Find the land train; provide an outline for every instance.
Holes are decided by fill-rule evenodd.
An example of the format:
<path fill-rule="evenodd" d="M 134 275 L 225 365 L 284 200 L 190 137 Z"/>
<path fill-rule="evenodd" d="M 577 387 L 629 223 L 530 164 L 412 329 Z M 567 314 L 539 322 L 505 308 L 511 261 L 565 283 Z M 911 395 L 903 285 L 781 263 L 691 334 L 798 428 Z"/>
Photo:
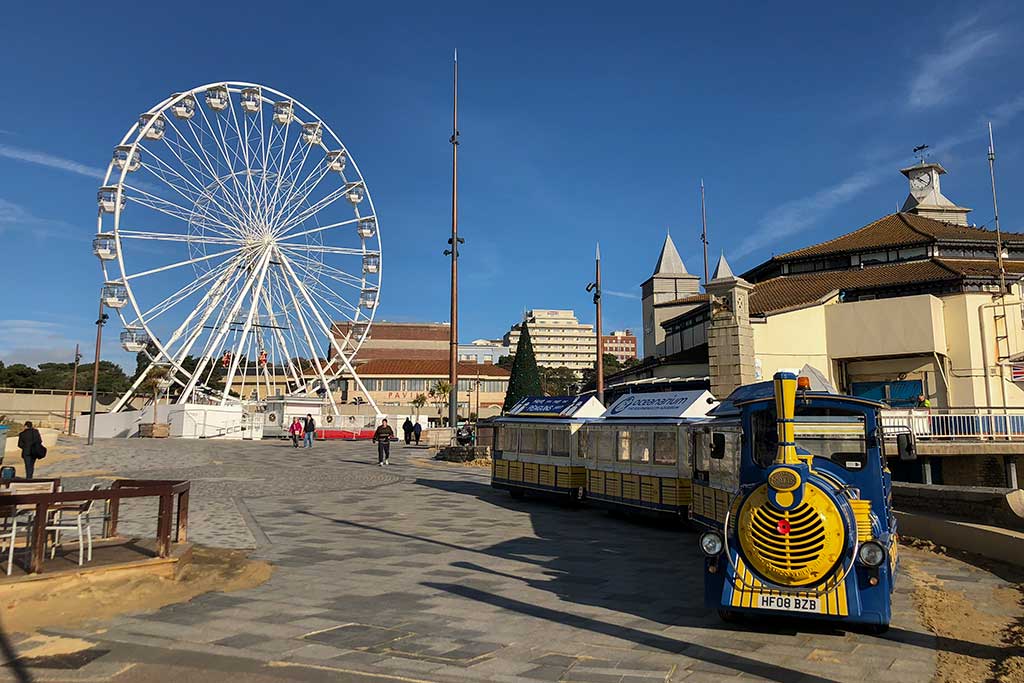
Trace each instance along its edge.
<path fill-rule="evenodd" d="M 715 424 L 738 426 L 742 439 L 726 469 L 695 470 L 696 484 L 728 499 L 725 507 L 692 506 L 689 517 L 707 528 L 698 541 L 704 554 L 705 599 L 727 622 L 745 613 L 776 615 L 787 614 L 863 625 L 878 633 L 888 628 L 898 559 L 898 537 L 891 499 L 891 477 L 886 464 L 879 412 L 882 404 L 823 391 L 812 391 L 806 378 L 790 373 L 777 373 L 773 381 L 742 387 L 716 408 L 708 425 L 717 444 L 712 444 L 708 460 L 726 460 L 728 450 L 716 434 Z M 895 442 L 901 458 L 912 459 L 914 446 L 909 435 L 899 434 Z"/>
<path fill-rule="evenodd" d="M 491 484 L 518 496 L 529 490 L 560 494 L 610 508 L 668 513 L 685 520 L 692 496 L 691 479 L 695 443 L 699 448 L 706 440 L 694 436 L 690 427 L 707 419 L 706 415 L 717 403 L 707 390 L 625 395 L 606 409 L 594 398 L 557 397 L 524 399 L 506 415 L 492 421 L 494 452 Z"/>
<path fill-rule="evenodd" d="M 571 399 L 562 398 L 563 409 L 542 414 L 526 410 L 495 420 L 492 485 L 519 495 L 528 490 L 551 492 L 609 507 L 650 510 L 684 517 L 703 530 L 698 541 L 704 555 L 705 601 L 728 622 L 744 614 L 791 615 L 866 625 L 870 630 L 883 631 L 888 627 L 898 558 L 898 541 L 878 403 L 811 387 L 807 380 L 782 372 L 771 381 L 741 387 L 719 404 L 706 391 L 627 395 L 598 416 L 597 407 L 566 407 Z M 912 436 L 899 433 L 894 440 L 901 459 L 913 459 Z"/>

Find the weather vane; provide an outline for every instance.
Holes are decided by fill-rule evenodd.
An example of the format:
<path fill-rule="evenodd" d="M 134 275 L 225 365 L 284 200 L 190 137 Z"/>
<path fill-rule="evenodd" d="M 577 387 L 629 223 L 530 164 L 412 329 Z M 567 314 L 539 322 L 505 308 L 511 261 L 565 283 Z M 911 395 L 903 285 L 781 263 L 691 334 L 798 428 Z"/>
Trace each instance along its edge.
<path fill-rule="evenodd" d="M 917 146 L 913 148 L 913 153 L 922 165 L 924 164 L 926 159 L 929 155 L 930 146 L 926 144 L 922 144 Z"/>

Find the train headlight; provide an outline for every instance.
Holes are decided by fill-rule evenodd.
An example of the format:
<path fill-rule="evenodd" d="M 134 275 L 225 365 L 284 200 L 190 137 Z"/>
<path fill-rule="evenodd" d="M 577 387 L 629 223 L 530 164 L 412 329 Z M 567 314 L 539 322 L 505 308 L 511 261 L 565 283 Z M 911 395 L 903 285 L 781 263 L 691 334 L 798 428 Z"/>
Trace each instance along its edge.
<path fill-rule="evenodd" d="M 714 557 L 720 554 L 724 546 L 723 538 L 719 533 L 711 531 L 703 533 L 700 537 L 699 541 L 702 552 L 709 557 Z"/>
<path fill-rule="evenodd" d="M 876 568 L 883 564 L 885 560 L 886 554 L 884 549 L 881 544 L 875 541 L 866 541 L 860 547 L 858 551 L 858 560 L 863 564 L 869 567 Z"/>

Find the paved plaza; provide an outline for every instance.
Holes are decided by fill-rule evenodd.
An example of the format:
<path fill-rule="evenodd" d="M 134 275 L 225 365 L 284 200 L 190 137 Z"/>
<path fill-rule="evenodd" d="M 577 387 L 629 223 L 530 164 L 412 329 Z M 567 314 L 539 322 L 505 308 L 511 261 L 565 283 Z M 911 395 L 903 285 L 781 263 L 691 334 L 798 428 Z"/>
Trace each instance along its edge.
<path fill-rule="evenodd" d="M 882 637 L 837 631 L 800 622 L 725 625 L 702 605 L 702 563 L 693 532 L 673 526 L 620 518 L 597 510 L 530 498 L 520 501 L 489 487 L 487 470 L 432 462 L 426 451 L 394 445 L 391 467 L 379 468 L 371 445 L 320 441 L 312 451 L 296 451 L 283 442 L 149 441 L 101 441 L 91 450 L 75 441 L 64 445 L 84 455 L 66 464 L 69 488 L 83 488 L 100 476 L 192 479 L 191 539 L 203 544 L 249 548 L 275 566 L 273 577 L 257 589 L 202 595 L 191 602 L 76 629 L 50 629 L 48 633 L 82 638 L 94 644 L 68 669 L 33 669 L 25 674 L 38 681 L 287 681 L 588 681 L 594 683 L 653 683 L 657 681 L 716 681 L 730 678 L 781 681 L 929 681 L 935 668 L 937 641 L 919 622 L 906 572 L 896 597 L 893 629 Z M 908 549 L 905 560 L 973 594 L 991 593 L 999 578 L 955 560 Z M 126 508 L 127 524 L 149 535 L 154 512 Z M 945 639 L 941 647 L 952 651 L 967 644 Z M 0 674 L 16 681 L 10 667 Z"/>

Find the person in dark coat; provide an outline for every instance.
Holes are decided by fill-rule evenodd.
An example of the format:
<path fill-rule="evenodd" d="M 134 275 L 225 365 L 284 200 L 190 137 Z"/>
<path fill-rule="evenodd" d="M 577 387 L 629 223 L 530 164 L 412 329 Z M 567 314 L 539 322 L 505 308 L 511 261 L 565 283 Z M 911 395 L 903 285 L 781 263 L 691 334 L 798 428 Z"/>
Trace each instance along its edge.
<path fill-rule="evenodd" d="M 315 422 L 311 415 L 312 414 L 307 414 L 303 424 L 304 438 L 304 448 L 312 448 L 315 437 L 315 428 L 316 430 Z"/>
<path fill-rule="evenodd" d="M 26 479 L 33 479 L 35 463 L 43 447 L 41 436 L 38 430 L 34 428 L 32 422 L 26 422 L 24 430 L 19 434 L 18 445 L 22 452 L 22 456 L 25 467 Z"/>
<path fill-rule="evenodd" d="M 405 444 L 409 445 L 412 439 L 413 427 L 411 420 L 407 417 L 402 426 L 404 437 Z"/>
<path fill-rule="evenodd" d="M 416 445 L 419 445 L 422 431 L 422 425 L 417 421 L 413 426 L 413 433 Z"/>
<path fill-rule="evenodd" d="M 377 444 L 378 450 L 378 454 L 379 466 L 389 465 L 390 440 L 394 437 L 394 431 L 388 424 L 387 418 L 381 420 L 381 423 L 375 431 L 371 441 Z"/>

